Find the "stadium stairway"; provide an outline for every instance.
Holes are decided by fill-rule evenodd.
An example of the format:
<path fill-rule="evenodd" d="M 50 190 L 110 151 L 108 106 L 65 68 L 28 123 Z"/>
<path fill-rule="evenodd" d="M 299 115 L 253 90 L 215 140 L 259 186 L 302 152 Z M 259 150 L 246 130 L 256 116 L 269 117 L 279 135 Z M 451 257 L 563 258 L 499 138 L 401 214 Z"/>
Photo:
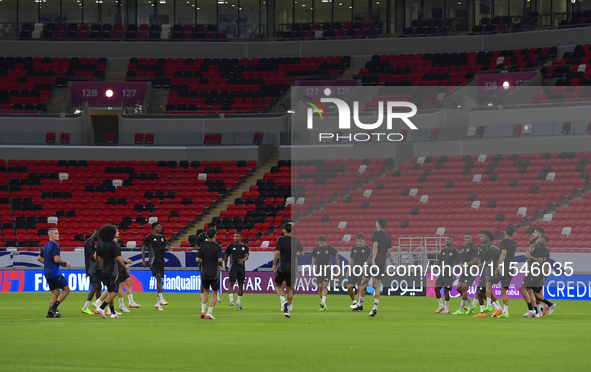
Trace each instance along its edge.
<path fill-rule="evenodd" d="M 191 235 L 196 235 L 197 230 L 201 229 L 215 217 L 219 217 L 221 212 L 225 211 L 229 205 L 234 203 L 235 198 L 241 197 L 244 192 L 249 191 L 250 187 L 256 185 L 257 179 L 263 179 L 264 175 L 270 172 L 271 168 L 276 165 L 279 158 L 278 152 L 276 152 L 260 167 L 250 174 L 240 186 L 229 193 L 211 209 L 202 216 L 199 221 L 195 223 L 193 227 L 187 229 L 184 233 L 179 235 L 177 239 L 170 244 L 171 248 L 180 248 L 182 242 L 188 240 Z"/>

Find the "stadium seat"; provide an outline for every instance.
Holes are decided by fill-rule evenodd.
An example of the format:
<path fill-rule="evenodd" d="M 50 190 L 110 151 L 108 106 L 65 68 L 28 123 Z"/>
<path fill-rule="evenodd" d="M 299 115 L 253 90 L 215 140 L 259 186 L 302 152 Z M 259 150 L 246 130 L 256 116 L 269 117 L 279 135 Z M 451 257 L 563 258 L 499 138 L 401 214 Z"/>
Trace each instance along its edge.
<path fill-rule="evenodd" d="M 111 145 L 115 144 L 116 140 L 116 134 L 114 133 L 107 133 L 106 136 L 106 144 Z"/>
<path fill-rule="evenodd" d="M 46 133 L 46 138 L 45 140 L 47 144 L 51 144 L 55 143 L 56 137 L 55 133 L 51 132 L 47 132 L 49 133 Z"/>
<path fill-rule="evenodd" d="M 516 137 L 520 136 L 521 135 L 523 130 L 523 126 L 520 124 L 516 125 L 515 125 L 513 129 L 513 136 Z"/>
<path fill-rule="evenodd" d="M 154 142 L 154 134 L 150 133 L 146 133 L 145 135 L 144 142 L 146 144 L 153 144 Z"/>
<path fill-rule="evenodd" d="M 435 140 L 437 140 L 439 137 L 439 128 L 434 128 L 431 132 L 431 134 L 430 139 Z"/>
<path fill-rule="evenodd" d="M 258 132 L 254 134 L 253 143 L 257 145 L 258 145 L 262 144 L 263 140 L 263 133 L 259 132 Z"/>
<path fill-rule="evenodd" d="M 136 133 L 134 136 L 134 143 L 139 145 L 144 143 L 144 134 L 142 133 Z"/>
<path fill-rule="evenodd" d="M 60 142 L 62 145 L 66 145 L 69 144 L 70 140 L 70 134 L 68 133 L 61 133 L 60 136 Z"/>

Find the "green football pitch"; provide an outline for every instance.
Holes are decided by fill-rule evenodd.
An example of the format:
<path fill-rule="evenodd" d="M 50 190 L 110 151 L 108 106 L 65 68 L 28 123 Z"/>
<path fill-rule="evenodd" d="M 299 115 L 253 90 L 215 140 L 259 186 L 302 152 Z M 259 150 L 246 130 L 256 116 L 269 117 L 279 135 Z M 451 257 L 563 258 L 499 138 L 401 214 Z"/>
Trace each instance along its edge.
<path fill-rule="evenodd" d="M 227 293 L 222 295 L 223 302 L 217 305 L 214 311 L 215 320 L 200 319 L 200 296 L 196 294 L 165 294 L 169 305 L 161 312 L 154 309 L 155 294 L 137 293 L 134 300 L 144 306 L 116 319 L 103 319 L 98 315 L 84 315 L 80 310 L 87 295 L 73 292 L 60 307 L 62 319 L 45 319 L 50 293 L 1 293 L 0 298 L 0 333 L 1 337 L 0 370 L 62 371 L 71 370 L 180 371 L 402 371 L 456 371 L 479 370 L 518 371 L 534 370 L 589 371 L 591 367 L 591 312 L 587 301 L 559 301 L 554 315 L 540 318 L 521 318 L 527 307 L 522 300 L 510 301 L 510 319 L 500 319 L 434 314 L 437 304 L 434 298 L 382 297 L 377 317 L 368 318 L 374 298 L 367 295 L 364 312 L 352 313 L 348 296 L 336 295 L 327 297 L 327 312 L 319 312 L 319 297 L 311 295 L 296 295 L 291 319 L 285 318 L 276 295 L 244 295 L 242 312 L 229 305 Z M 452 298 L 450 309 L 455 312 L 460 301 Z"/>

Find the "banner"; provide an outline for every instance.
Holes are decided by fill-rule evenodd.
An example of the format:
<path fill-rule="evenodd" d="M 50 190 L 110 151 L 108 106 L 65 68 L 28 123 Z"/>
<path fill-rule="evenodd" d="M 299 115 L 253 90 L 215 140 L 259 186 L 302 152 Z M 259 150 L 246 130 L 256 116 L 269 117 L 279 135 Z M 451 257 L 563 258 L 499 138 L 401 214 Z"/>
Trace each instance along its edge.
<path fill-rule="evenodd" d="M 580 300 L 591 300 L 591 276 L 586 275 L 558 276 L 551 275 L 546 280 L 544 288 L 544 295 L 546 299 Z"/>
<path fill-rule="evenodd" d="M 50 290 L 44 275 L 43 270 L 0 270 L 0 292 L 43 292 Z M 171 270 L 166 272 L 162 283 L 164 292 L 183 293 L 200 293 L 201 283 L 200 271 L 173 271 Z M 130 270 L 130 276 L 132 283 L 134 292 L 157 292 L 156 280 L 149 269 L 143 270 Z M 62 273 L 68 282 L 71 292 L 87 292 L 90 288 L 90 280 L 86 275 L 85 271 L 81 270 L 62 270 Z"/>
<path fill-rule="evenodd" d="M 426 296 L 426 282 L 424 278 L 420 276 L 405 276 L 393 275 L 391 276 L 385 275 L 381 281 L 380 290 L 380 295 L 397 296 Z M 348 294 L 348 289 L 349 279 L 342 276 L 335 278 L 329 282 L 328 291 L 329 294 Z M 374 278 L 370 278 L 366 290 L 368 294 L 373 295 L 374 293 L 373 282 L 374 284 Z"/>
<path fill-rule="evenodd" d="M 251 272 L 247 271 L 244 286 L 244 293 L 276 293 L 275 288 L 274 273 L 269 271 L 261 272 Z M 295 279 L 294 287 L 296 294 L 318 294 L 318 289 L 316 279 L 308 276 L 300 276 Z M 226 271 L 222 271 L 222 283 L 221 281 L 222 292 L 227 292 L 229 287 L 229 273 Z M 237 282 L 234 287 L 234 292 L 236 292 L 238 288 Z"/>
<path fill-rule="evenodd" d="M 519 274 L 514 276 L 513 277 L 511 283 L 507 291 L 508 298 L 522 298 L 519 288 L 523 280 L 523 274 Z M 435 297 L 435 285 L 437 277 L 429 272 L 426 277 L 427 285 L 426 297 Z M 469 297 L 473 297 L 476 292 L 476 288 L 480 280 L 480 275 L 478 275 L 471 286 L 468 289 L 468 293 Z M 494 295 L 498 298 L 502 298 L 501 285 L 500 282 L 492 286 Z M 453 284 L 453 288 L 450 292 L 450 297 L 461 297 L 456 288 L 458 278 L 457 277 Z M 443 289 L 441 291 L 443 294 Z"/>
<path fill-rule="evenodd" d="M 482 74 L 477 76 L 478 84 L 480 93 L 493 93 L 499 97 L 504 95 L 513 87 L 521 85 L 536 74 L 536 72 L 529 72 L 504 73 L 492 74 Z"/>
<path fill-rule="evenodd" d="M 147 88 L 148 83 L 142 82 L 90 82 L 83 81 L 79 82 L 71 82 L 71 90 L 72 104 L 77 105 L 86 100 L 91 105 L 120 106 L 122 101 L 129 105 L 134 105 L 137 103 L 143 103 Z"/>
<path fill-rule="evenodd" d="M 0 254 L 0 267 L 34 267 L 43 268 L 43 264 L 38 261 L 39 252 L 20 252 L 20 254 L 14 255 L 9 252 L 10 256 Z M 178 267 L 185 267 L 185 252 L 165 252 L 165 267 L 169 268 Z M 84 253 L 82 252 L 60 252 L 60 257 L 71 264 L 73 268 L 85 268 Z M 123 257 L 127 258 L 133 261 L 129 266 L 130 267 L 142 268 L 141 251 L 123 251 Z M 149 259 L 149 252 L 145 251 L 146 264 Z"/>

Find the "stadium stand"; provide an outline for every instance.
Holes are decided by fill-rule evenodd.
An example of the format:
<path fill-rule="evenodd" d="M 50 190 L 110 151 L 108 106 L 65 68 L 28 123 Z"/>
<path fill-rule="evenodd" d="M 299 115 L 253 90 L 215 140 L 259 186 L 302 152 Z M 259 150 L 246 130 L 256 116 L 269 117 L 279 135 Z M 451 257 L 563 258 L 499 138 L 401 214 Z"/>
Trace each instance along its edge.
<path fill-rule="evenodd" d="M 10 160 L 6 162 L 1 160 L 0 169 L 7 174 L 7 178 L 0 177 L 0 214 L 4 246 L 18 246 L 20 250 L 37 250 L 46 243 L 48 227 L 59 226 L 62 232 L 61 245 L 66 251 L 81 246 L 83 242 L 101 223 L 114 222 L 121 228 L 121 242 L 138 241 L 150 231 L 149 219 L 165 221 L 170 228 L 167 232 L 167 238 L 176 236 L 219 200 L 224 195 L 238 184 L 256 167 L 256 163 L 243 161 L 195 161 L 191 163 L 172 161 L 82 161 Z"/>
<path fill-rule="evenodd" d="M 490 73 L 495 70 L 532 68 L 541 66 L 548 60 L 557 57 L 557 47 L 537 48 L 473 52 L 411 54 L 373 55 L 366 64 L 364 69 L 360 69 L 359 74 L 364 85 L 419 86 L 456 86 L 463 85 L 474 76 L 481 73 Z"/>
<path fill-rule="evenodd" d="M 45 112 L 54 86 L 63 87 L 71 80 L 102 80 L 105 74 L 106 66 L 106 58 L 50 57 L 2 57 L 0 59 L 0 101 L 2 113 L 28 113 Z"/>
<path fill-rule="evenodd" d="M 166 113 L 204 114 L 221 113 L 256 112 L 261 113 L 266 111 L 298 80 L 310 76 L 336 78 L 350 65 L 350 56 L 322 57 L 256 58 L 222 58 L 131 58 L 128 68 L 126 81 L 142 80 L 152 82 L 155 88 L 171 88 L 166 106 Z"/>
<path fill-rule="evenodd" d="M 347 159 L 295 161 L 281 160 L 268 172 L 216 217 L 212 221 L 218 224 L 221 241 L 231 240 L 234 231 L 242 230 L 244 239 L 255 250 L 273 250 L 283 222 L 290 220 L 296 221 L 298 236 L 305 247 L 315 246 L 317 235 L 326 235 L 330 243 L 336 246 L 347 245 L 349 240 L 359 232 L 371 235 L 371 225 L 366 222 L 380 215 L 389 221 L 389 232 L 395 237 L 406 237 L 448 235 L 462 236 L 467 231 L 477 232 L 482 229 L 490 229 L 498 235 L 508 224 L 517 227 L 516 239 L 520 247 L 528 247 L 528 233 L 535 227 L 544 227 L 553 238 L 553 247 L 568 247 L 564 251 L 583 252 L 588 237 L 583 228 L 585 221 L 583 212 L 591 202 L 588 164 L 591 152 L 549 153 L 413 158 L 409 163 L 393 168 L 393 159 Z"/>

